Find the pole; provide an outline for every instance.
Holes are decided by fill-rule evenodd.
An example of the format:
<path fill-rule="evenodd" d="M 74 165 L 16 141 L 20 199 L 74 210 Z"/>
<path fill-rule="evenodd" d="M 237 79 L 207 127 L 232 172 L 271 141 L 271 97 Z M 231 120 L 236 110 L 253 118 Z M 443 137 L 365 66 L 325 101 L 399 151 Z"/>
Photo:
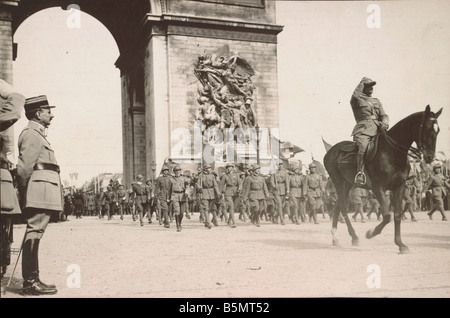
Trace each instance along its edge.
<path fill-rule="evenodd" d="M 11 282 L 15 272 L 17 264 L 20 258 L 22 250 L 23 250 L 23 246 L 27 232 L 26 231 L 26 227 L 25 230 L 21 245 L 19 251 L 18 256 L 15 263 L 11 276 L 6 287 L 4 291 L 4 294 L 6 294 L 6 290 L 9 286 Z"/>

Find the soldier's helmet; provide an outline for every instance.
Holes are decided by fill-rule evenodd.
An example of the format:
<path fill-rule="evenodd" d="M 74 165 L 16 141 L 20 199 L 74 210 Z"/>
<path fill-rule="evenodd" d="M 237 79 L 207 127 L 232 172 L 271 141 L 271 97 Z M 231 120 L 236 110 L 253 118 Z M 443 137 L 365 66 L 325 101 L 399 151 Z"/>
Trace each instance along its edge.
<path fill-rule="evenodd" d="M 136 178 L 138 179 L 136 180 L 143 180 L 144 178 L 142 174 L 138 174 Z"/>
<path fill-rule="evenodd" d="M 234 167 L 235 166 L 231 163 L 227 163 L 226 166 L 226 168 L 230 167 Z"/>
<path fill-rule="evenodd" d="M 366 77 L 362 77 L 364 78 L 361 80 L 361 84 L 362 83 L 367 86 L 372 86 L 376 85 L 376 81 L 374 81 L 371 79 Z"/>
<path fill-rule="evenodd" d="M 251 170 L 254 171 L 255 171 L 261 168 L 258 164 L 255 164 L 253 165 Z"/>
<path fill-rule="evenodd" d="M 433 166 L 433 171 L 439 168 L 441 168 L 441 167 L 440 163 L 438 163 Z"/>
<path fill-rule="evenodd" d="M 107 186 L 107 190 L 112 190 L 112 187 L 111 186 Z"/>
<path fill-rule="evenodd" d="M 169 169 L 168 165 L 165 164 L 162 168 L 162 171 L 169 171 Z"/>
<path fill-rule="evenodd" d="M 315 163 L 311 163 L 309 166 L 309 169 L 314 168 L 316 168 L 316 164 Z"/>
<path fill-rule="evenodd" d="M 186 176 L 190 176 L 191 174 L 190 170 L 186 170 L 182 173 Z"/>
<path fill-rule="evenodd" d="M 211 165 L 208 163 L 204 163 L 203 165 L 203 169 L 211 168 Z"/>
<path fill-rule="evenodd" d="M 124 189 L 124 185 L 120 184 L 119 187 L 119 189 Z"/>
<path fill-rule="evenodd" d="M 180 164 L 179 166 L 178 164 L 174 166 L 173 171 L 181 171 L 182 170 L 180 166 Z"/>

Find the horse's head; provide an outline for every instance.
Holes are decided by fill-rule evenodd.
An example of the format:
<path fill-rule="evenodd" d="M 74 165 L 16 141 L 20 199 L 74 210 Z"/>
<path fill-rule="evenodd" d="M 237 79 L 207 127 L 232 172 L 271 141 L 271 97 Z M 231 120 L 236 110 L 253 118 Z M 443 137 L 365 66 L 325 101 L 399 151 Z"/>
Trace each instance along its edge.
<path fill-rule="evenodd" d="M 426 163 L 430 163 L 434 160 L 435 156 L 436 141 L 438 133 L 440 131 L 437 119 L 440 115 L 442 111 L 442 107 L 438 112 L 434 113 L 430 110 L 430 106 L 428 104 L 423 114 L 422 120 L 419 131 L 418 139 L 416 143 L 421 152 Z"/>

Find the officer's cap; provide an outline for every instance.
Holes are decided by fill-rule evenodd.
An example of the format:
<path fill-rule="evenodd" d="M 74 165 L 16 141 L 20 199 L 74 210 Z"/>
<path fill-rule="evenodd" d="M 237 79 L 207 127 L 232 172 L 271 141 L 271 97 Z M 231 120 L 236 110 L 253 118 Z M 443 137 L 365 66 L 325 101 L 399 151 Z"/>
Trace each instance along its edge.
<path fill-rule="evenodd" d="M 46 96 L 47 95 L 39 95 L 39 96 L 28 98 L 25 100 L 25 104 L 24 106 L 25 112 L 31 112 L 37 110 L 41 108 L 55 108 L 55 106 L 50 106 L 50 105 Z"/>
<path fill-rule="evenodd" d="M 376 85 L 376 81 L 371 80 L 370 78 L 364 77 L 363 78 L 361 81 L 361 83 L 362 83 L 366 86 L 372 86 Z"/>

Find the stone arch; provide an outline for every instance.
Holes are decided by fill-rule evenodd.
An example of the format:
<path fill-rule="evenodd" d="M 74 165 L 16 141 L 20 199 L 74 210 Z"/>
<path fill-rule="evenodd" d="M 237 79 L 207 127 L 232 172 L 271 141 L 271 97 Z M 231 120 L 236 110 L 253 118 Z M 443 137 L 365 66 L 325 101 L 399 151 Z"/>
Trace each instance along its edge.
<path fill-rule="evenodd" d="M 120 53 L 124 52 L 131 46 L 135 40 L 134 35 L 140 27 L 145 18 L 146 14 L 150 12 L 150 2 L 146 0 L 130 0 L 126 1 L 116 0 L 100 0 L 96 1 L 88 0 L 76 0 L 71 1 L 65 0 L 20 0 L 17 7 L 14 8 L 12 19 L 12 33 L 14 34 L 20 25 L 26 18 L 39 11 L 52 7 L 59 7 L 63 10 L 67 10 L 68 6 L 72 4 L 78 5 L 81 11 L 89 14 L 95 18 L 107 28 L 117 43 Z"/>

